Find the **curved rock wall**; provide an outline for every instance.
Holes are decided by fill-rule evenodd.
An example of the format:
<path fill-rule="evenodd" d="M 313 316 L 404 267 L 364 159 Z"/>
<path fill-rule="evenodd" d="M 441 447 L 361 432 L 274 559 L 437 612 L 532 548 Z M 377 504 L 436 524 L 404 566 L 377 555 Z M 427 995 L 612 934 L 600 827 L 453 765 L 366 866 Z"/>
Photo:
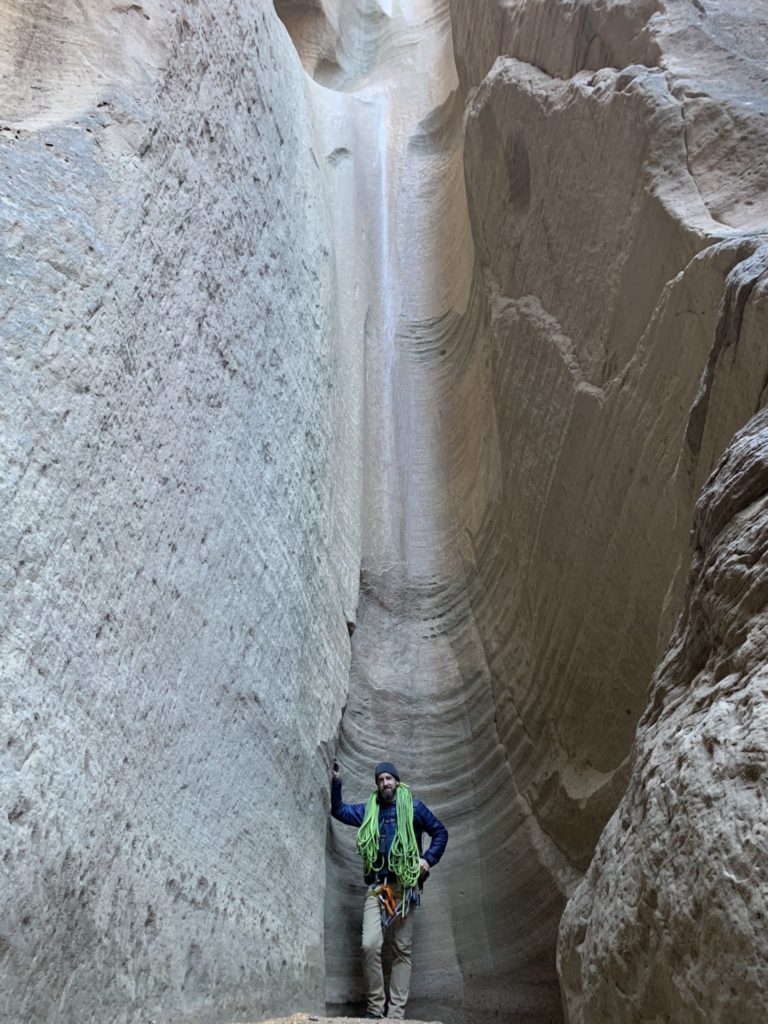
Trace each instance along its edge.
<path fill-rule="evenodd" d="M 766 137 L 760 110 L 745 101 L 758 82 L 748 55 L 734 51 L 746 22 L 703 24 L 682 4 L 664 14 L 649 5 L 487 4 L 452 4 L 453 46 L 466 101 L 464 152 L 467 206 L 476 258 L 471 288 L 418 317 L 401 301 L 397 330 L 367 336 L 367 373 L 384 399 L 366 420 L 380 447 L 368 450 L 366 465 L 378 467 L 366 489 L 363 577 L 341 749 L 355 800 L 369 793 L 371 764 L 390 755 L 452 830 L 450 850 L 429 883 L 417 933 L 412 1012 L 447 1017 L 499 1012 L 520 1021 L 558 1019 L 554 950 L 559 917 L 626 785 L 631 744 L 654 664 L 681 609 L 693 500 L 733 432 L 762 404 L 768 364 L 757 340 L 765 323 L 759 283 L 764 272 L 762 165 L 754 155 Z M 351 834 L 333 827 L 328 919 L 329 1000 L 335 1004 L 362 990 L 355 978 L 360 896 Z M 400 279 L 429 281 L 429 266 L 463 235 L 463 196 L 405 163 L 396 179 L 436 211 L 416 244 L 398 243 Z M 410 148 L 455 107 L 454 96 L 424 118 Z M 734 50 L 728 80 L 711 73 L 730 45 Z M 445 128 L 434 135 L 446 152 L 458 144 Z M 709 130 L 725 109 L 730 126 L 724 134 Z"/>
<path fill-rule="evenodd" d="M 754 63 L 754 41 L 742 47 L 756 12 L 672 5 L 507 3 L 453 4 L 457 67 L 468 97 L 466 159 L 468 197 L 487 310 L 482 325 L 491 362 L 489 397 L 471 406 L 498 446 L 499 484 L 472 537 L 477 574 L 471 586 L 472 604 L 493 684 L 496 724 L 523 797 L 540 831 L 577 873 L 588 865 L 596 839 L 623 790 L 635 724 L 646 700 L 646 682 L 681 607 L 693 499 L 733 433 L 765 402 L 766 361 L 759 338 L 765 334 L 765 164 L 756 154 L 765 144 L 765 87 Z M 580 940 L 571 930 L 567 1009 L 577 1021 L 677 1019 L 681 1004 L 657 991 L 656 1016 L 643 1016 L 636 1001 L 615 1017 L 603 994 L 624 981 L 609 960 L 617 951 L 580 949 L 581 975 L 575 978 L 571 958 Z M 579 900 L 581 917 L 590 898 L 593 935 L 612 902 L 590 886 Z M 513 989 L 528 974 L 524 960 L 515 958 L 510 929 L 508 965 Z M 542 896 L 537 916 L 542 933 L 556 921 L 557 905 L 546 911 Z M 569 892 L 574 874 L 552 870 L 552 882 Z M 637 949 L 624 932 L 626 969 Z M 457 451 L 477 452 L 476 442 L 464 439 Z"/>
<path fill-rule="evenodd" d="M 0 6 L 5 95 L 0 143 L 5 193 L 0 209 L 6 250 L 3 259 L 2 562 L 0 838 L 0 1017 L 20 1021 L 251 1020 L 266 1011 L 323 1006 L 322 897 L 328 759 L 347 685 L 350 619 L 359 582 L 360 369 L 338 341 L 338 288 L 327 200 L 300 68 L 274 10 L 248 3 L 90 4 Z"/>
<path fill-rule="evenodd" d="M 486 734 L 486 750 L 499 743 L 507 778 L 495 776 L 511 810 L 497 816 L 477 791 L 479 846 L 516 852 L 490 858 L 496 903 L 484 909 L 495 955 L 506 973 L 507 1010 L 534 973 L 527 958 L 538 942 L 543 965 L 552 954 L 560 900 L 590 861 L 595 842 L 625 787 L 634 728 L 646 701 L 647 681 L 682 606 L 693 500 L 732 435 L 765 400 L 766 360 L 759 339 L 765 332 L 764 165 L 755 154 L 765 143 L 765 90 L 753 58 L 739 47 L 755 11 L 734 11 L 727 27 L 715 11 L 710 21 L 675 3 L 663 15 L 641 4 L 596 6 L 453 4 L 454 42 L 460 78 L 467 93 L 465 160 L 468 202 L 479 267 L 474 329 L 465 323 L 465 343 L 446 391 L 446 450 L 474 625 L 489 687 L 478 703 L 493 707 L 493 734 Z M 500 974 L 492 958 L 469 960 L 484 997 Z M 601 48 L 586 54 L 576 28 L 587 18 Z M 538 922 L 531 944 L 520 950 L 516 936 L 528 936 L 530 915 Z M 533 907 L 514 924 L 525 895 Z M 542 866 L 535 882 L 526 876 L 534 861 Z M 489 764 L 478 748 L 473 764 Z M 712 73 L 728 60 L 729 75 Z"/>
<path fill-rule="evenodd" d="M 10 194 L 0 210 L 5 225 L 4 358 L 13 382 L 4 414 L 3 627 L 3 852 L 2 1011 L 18 1020 L 223 1020 L 322 1005 L 358 998 L 361 886 L 351 830 L 331 828 L 327 892 L 322 888 L 328 764 L 339 726 L 348 800 L 368 795 L 372 763 L 387 755 L 452 831 L 418 917 L 411 1015 L 551 1022 L 562 1016 L 553 954 L 558 920 L 627 784 L 631 743 L 653 666 L 682 607 L 693 501 L 728 441 L 765 401 L 765 101 L 758 10 L 672 4 L 399 0 L 276 0 L 274 5 L 156 2 L 149 4 L 0 5 L 8 96 L 0 136 Z M 589 991 L 590 968 L 606 962 L 591 885 L 578 889 L 578 920 L 592 922 L 594 957 L 565 926 L 562 959 L 569 1015 L 597 1024 L 608 997 Z"/>
<path fill-rule="evenodd" d="M 764 815 L 768 772 L 768 716 L 766 700 L 766 568 L 768 564 L 768 414 L 762 412 L 736 437 L 705 487 L 697 507 L 693 538 L 694 555 L 684 614 L 653 682 L 651 702 L 639 725 L 628 792 L 602 835 L 590 870 L 568 905 L 561 927 L 558 955 L 568 1019 L 573 1024 L 670 1020 L 691 1024 L 764 1020 L 768 979 L 764 923 L 768 908 L 768 834 Z"/>

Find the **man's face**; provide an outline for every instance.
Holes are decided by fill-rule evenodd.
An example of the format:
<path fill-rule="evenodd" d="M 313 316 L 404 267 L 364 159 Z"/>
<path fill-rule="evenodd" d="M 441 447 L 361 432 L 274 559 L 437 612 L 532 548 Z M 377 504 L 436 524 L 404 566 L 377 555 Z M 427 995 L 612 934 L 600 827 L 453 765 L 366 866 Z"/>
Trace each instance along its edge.
<path fill-rule="evenodd" d="M 392 802 L 395 798 L 397 787 L 399 784 L 396 778 L 389 773 L 383 772 L 377 778 L 376 783 L 379 796 L 381 801 L 388 803 Z"/>

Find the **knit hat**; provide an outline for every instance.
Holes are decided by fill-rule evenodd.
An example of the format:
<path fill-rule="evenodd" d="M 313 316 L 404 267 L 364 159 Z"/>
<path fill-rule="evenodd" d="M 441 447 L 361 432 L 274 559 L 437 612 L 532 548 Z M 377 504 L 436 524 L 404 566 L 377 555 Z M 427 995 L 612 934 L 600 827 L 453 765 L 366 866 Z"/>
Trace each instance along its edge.
<path fill-rule="evenodd" d="M 384 761 L 376 765 L 374 775 L 376 782 L 382 773 L 387 773 L 391 775 L 399 782 L 400 778 L 398 771 L 393 763 Z"/>

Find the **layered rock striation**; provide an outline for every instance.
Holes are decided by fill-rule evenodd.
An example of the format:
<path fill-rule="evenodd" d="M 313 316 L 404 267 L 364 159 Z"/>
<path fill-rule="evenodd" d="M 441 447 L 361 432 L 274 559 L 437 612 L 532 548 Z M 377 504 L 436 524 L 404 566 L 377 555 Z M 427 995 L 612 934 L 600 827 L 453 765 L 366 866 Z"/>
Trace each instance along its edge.
<path fill-rule="evenodd" d="M 583 1024 L 615 1011 L 668 1015 L 704 996 L 703 955 L 680 982 L 683 923 L 670 928 L 668 985 L 652 988 L 653 956 L 639 957 L 631 987 L 603 916 L 612 905 L 600 858 L 577 890 L 608 819 L 600 851 L 609 850 L 649 678 L 683 605 L 694 501 L 731 437 L 766 401 L 765 89 L 760 9 L 685 4 L 426 0 L 276 0 L 273 5 L 156 2 L 137 4 L 0 5 L 5 96 L 0 142 L 6 172 L 3 355 L 13 383 L 3 414 L 3 820 L 2 1010 L 17 1020 L 218 1021 L 358 999 L 361 886 L 351 832 L 327 825 L 327 773 L 338 740 L 349 800 L 369 795 L 373 762 L 388 757 L 452 831 L 447 854 L 429 881 L 417 924 L 412 1015 L 543 1023 L 562 1019 L 554 946 L 564 902 L 576 890 L 560 939 L 566 1013 Z M 660 932 L 639 846 L 657 828 L 636 756 L 622 856 L 646 896 L 648 935 Z M 701 514 L 695 558 L 711 545 L 725 581 L 741 528 L 759 551 L 759 520 L 726 511 Z M 724 496 L 753 487 L 763 428 L 759 420 L 716 476 Z M 733 852 L 761 779 L 748 764 L 746 794 L 723 783 L 714 798 L 736 801 L 725 869 L 742 882 L 752 861 Z M 720 605 L 685 620 L 677 645 L 704 650 L 691 632 L 750 615 L 726 587 Z M 660 683 L 637 748 L 648 751 L 674 703 Z M 713 912 L 711 951 L 758 938 Z M 742 709 L 717 711 L 732 739 L 722 765 L 740 764 Z M 685 871 L 685 836 L 665 837 L 677 872 Z M 753 1003 L 765 986 L 757 966 L 743 979 Z M 706 761 L 691 739 L 692 781 Z M 693 832 L 706 819 L 683 799 Z"/>
<path fill-rule="evenodd" d="M 490 676 L 496 728 L 537 841 L 528 857 L 538 857 L 551 881 L 539 890 L 536 921 L 557 927 L 557 890 L 566 895 L 590 860 L 597 837 L 625 785 L 635 724 L 646 702 L 647 682 L 682 605 L 693 503 L 731 435 L 765 402 L 765 196 L 756 149 L 765 144 L 765 84 L 751 52 L 733 51 L 748 28 L 750 12 L 733 12 L 729 29 L 678 4 L 658 13 L 638 5 L 485 4 L 452 6 L 458 71 L 468 97 L 465 154 L 468 201 L 479 268 L 476 345 L 487 354 L 486 391 L 466 364 L 452 393 L 464 429 L 455 442 L 453 489 L 467 511 L 464 552 L 470 552 L 468 590 Z M 507 967 L 513 992 L 529 970 L 512 945 L 513 926 L 508 925 Z M 519 847 L 525 832 L 504 820 Z M 728 60 L 731 76 L 711 74 Z M 472 437 L 469 422 L 486 424 Z M 484 492 L 479 480 L 495 480 Z"/>
<path fill-rule="evenodd" d="M 757 151 L 764 143 L 763 88 L 751 48 L 741 48 L 747 17 L 643 5 L 488 4 L 474 5 L 313 5 L 313 33 L 290 4 L 278 5 L 311 77 L 319 120 L 335 132 L 329 156 L 367 200 L 365 222 L 343 221 L 366 311 L 365 469 L 361 584 L 347 705 L 339 741 L 353 799 L 368 795 L 372 762 L 389 755 L 453 831 L 449 852 L 429 883 L 417 943 L 412 1006 L 447 1016 L 499 1012 L 516 1021 L 558 1019 L 553 947 L 563 903 L 590 862 L 595 842 L 626 786 L 629 752 L 652 670 L 682 605 L 692 510 L 697 493 L 731 436 L 764 401 L 764 193 Z M 360 890 L 350 834 L 332 831 L 327 920 L 328 998 L 335 1005 L 361 993 L 357 962 Z M 443 55 L 450 33 L 458 76 Z M 455 179 L 456 155 L 463 153 L 464 183 Z M 373 110 L 385 127 L 372 139 Z"/>
<path fill-rule="evenodd" d="M 764 923 L 768 908 L 768 835 L 764 813 L 768 764 L 768 730 L 765 620 L 768 597 L 768 415 L 764 410 L 735 438 L 704 489 L 696 509 L 692 566 L 683 616 L 654 678 L 650 703 L 639 724 L 628 791 L 602 835 L 588 873 L 568 905 L 560 930 L 558 956 L 568 1020 L 574 1024 L 674 1020 L 684 1024 L 763 1020 L 768 980 Z"/>

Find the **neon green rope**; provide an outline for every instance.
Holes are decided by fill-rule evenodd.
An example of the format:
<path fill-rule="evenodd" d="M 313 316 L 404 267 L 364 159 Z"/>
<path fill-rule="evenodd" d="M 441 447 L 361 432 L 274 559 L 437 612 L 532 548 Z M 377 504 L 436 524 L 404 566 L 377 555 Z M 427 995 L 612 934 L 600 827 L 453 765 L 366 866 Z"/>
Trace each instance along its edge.
<path fill-rule="evenodd" d="M 356 844 L 358 852 L 363 859 L 364 874 L 367 875 L 383 866 L 380 860 L 379 842 L 378 801 L 376 792 L 374 792 L 367 801 L 364 819 L 358 831 Z"/>
<path fill-rule="evenodd" d="M 416 885 L 420 876 L 420 852 L 417 844 L 414 827 L 413 800 L 409 786 L 400 784 L 397 789 L 396 797 L 397 819 L 397 830 L 389 854 L 389 867 L 396 875 L 403 888 L 409 888 Z"/>
<path fill-rule="evenodd" d="M 388 867 L 396 876 L 403 889 L 416 886 L 420 876 L 420 853 L 416 839 L 413 821 L 413 798 L 409 787 L 402 783 L 397 787 L 396 800 L 397 828 L 388 856 Z M 380 870 L 384 865 L 380 850 L 379 813 L 378 793 L 374 792 L 367 802 L 364 818 L 357 835 L 357 849 L 363 860 L 365 874 Z"/>

